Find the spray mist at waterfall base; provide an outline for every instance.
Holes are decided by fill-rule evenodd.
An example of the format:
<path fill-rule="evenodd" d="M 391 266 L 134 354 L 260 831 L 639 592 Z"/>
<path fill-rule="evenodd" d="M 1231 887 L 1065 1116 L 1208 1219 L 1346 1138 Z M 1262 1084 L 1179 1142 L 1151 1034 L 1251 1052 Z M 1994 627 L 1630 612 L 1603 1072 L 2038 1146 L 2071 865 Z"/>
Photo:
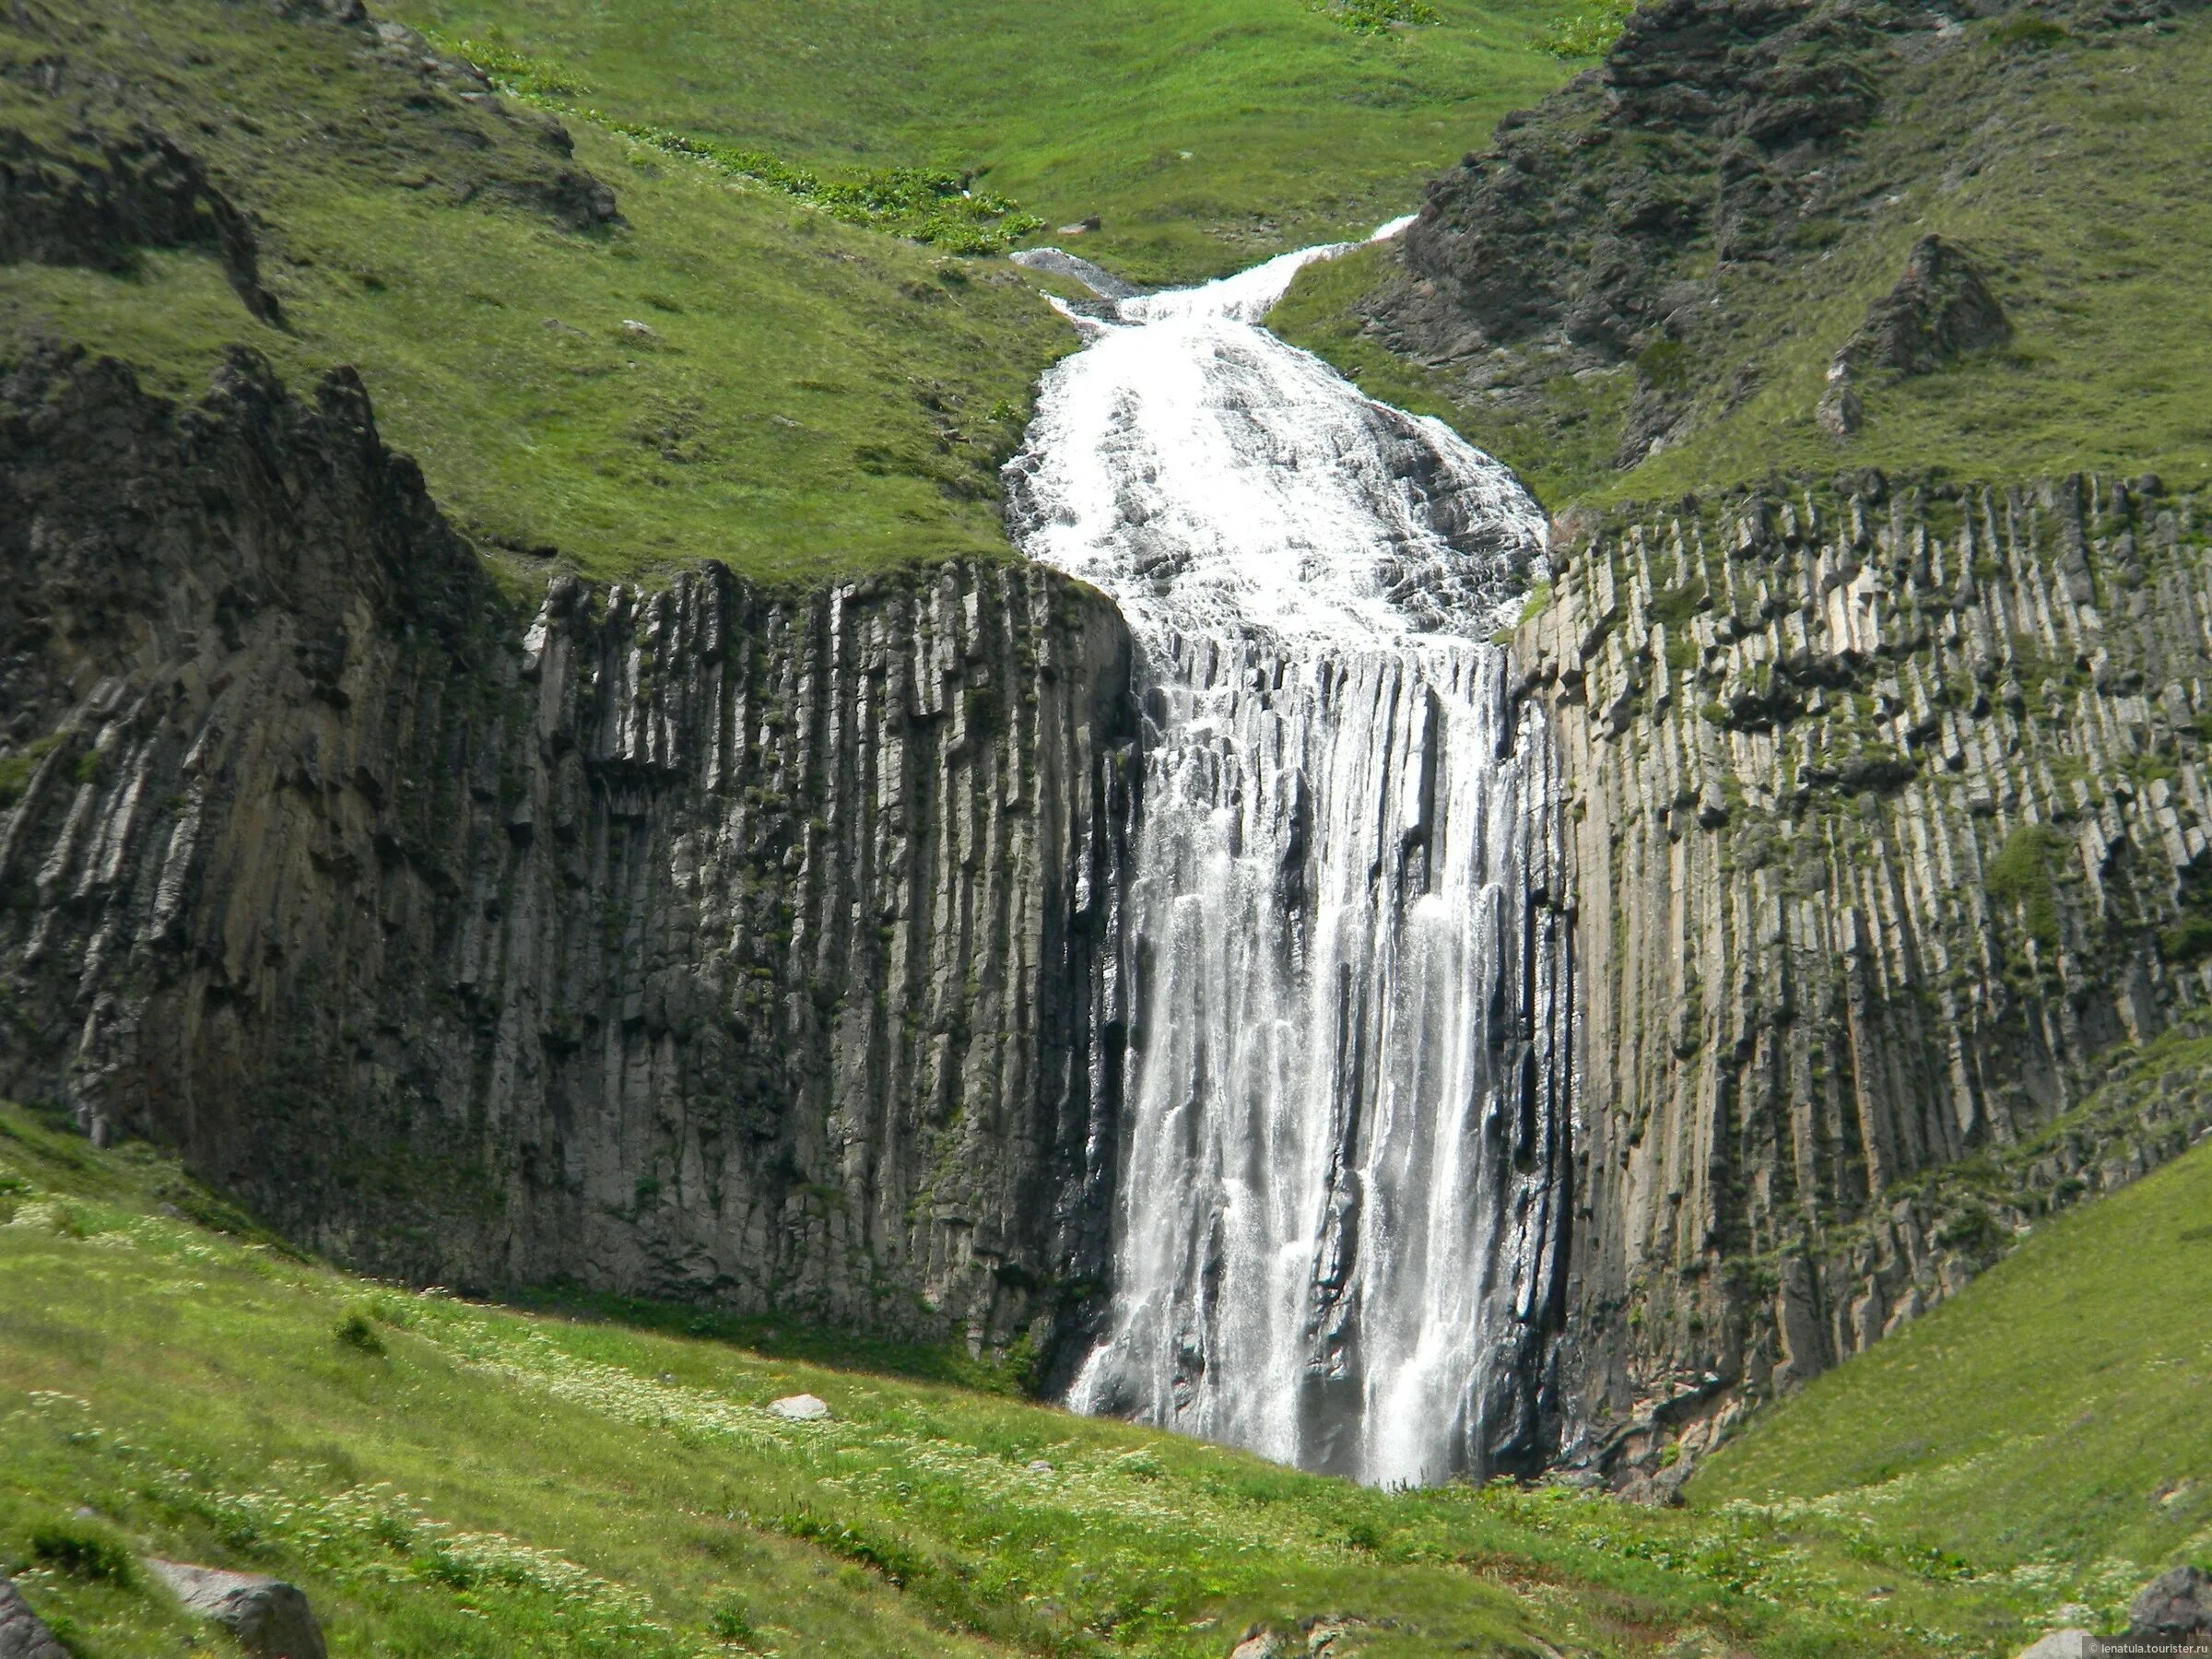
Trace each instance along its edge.
<path fill-rule="evenodd" d="M 1142 296 L 1104 281 L 1086 347 L 1049 372 L 1022 452 L 1006 468 L 1014 534 L 1028 556 L 1099 586 L 1118 601 L 1136 641 L 1145 757 L 1119 962 L 1100 1019 L 1126 1032 L 1111 1303 L 1067 1396 L 1074 1409 L 1128 1417 L 1375 1484 L 1427 1483 L 1524 1459 L 1538 1432 L 1535 1372 L 1561 1270 L 1566 1041 L 1564 946 L 1540 900 L 1556 859 L 1546 838 L 1550 775 L 1540 715 L 1514 697 L 1505 653 L 1488 640 L 1542 557 L 1543 515 L 1512 474 L 1441 425 L 1379 404 L 1260 324 L 1299 268 L 1335 247 L 1294 253 L 1206 288 Z"/>

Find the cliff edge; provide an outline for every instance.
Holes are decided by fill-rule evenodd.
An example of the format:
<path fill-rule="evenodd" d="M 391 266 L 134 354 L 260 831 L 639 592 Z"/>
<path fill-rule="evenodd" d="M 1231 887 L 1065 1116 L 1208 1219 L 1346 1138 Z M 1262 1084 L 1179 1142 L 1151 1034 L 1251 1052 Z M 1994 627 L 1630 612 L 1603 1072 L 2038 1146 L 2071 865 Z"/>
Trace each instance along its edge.
<path fill-rule="evenodd" d="M 150 1135 L 300 1240 L 379 1272 L 464 1286 L 558 1281 L 752 1310 L 783 1308 L 894 1333 L 1050 1345 L 1058 1317 L 1102 1269 L 1115 1059 L 1092 1052 L 1089 991 L 1114 956 L 1113 879 L 1126 833 L 1127 640 L 1111 606 L 1046 571 L 956 564 L 793 594 L 757 589 L 708 564 L 653 594 L 557 581 L 534 618 L 510 602 L 429 500 L 413 464 L 383 448 L 359 382 L 339 370 L 302 404 L 242 352 L 190 409 L 150 396 L 113 360 L 33 352 L 0 375 L 0 688 L 9 755 L 0 773 L 0 1093 L 65 1103 L 93 1135 Z"/>

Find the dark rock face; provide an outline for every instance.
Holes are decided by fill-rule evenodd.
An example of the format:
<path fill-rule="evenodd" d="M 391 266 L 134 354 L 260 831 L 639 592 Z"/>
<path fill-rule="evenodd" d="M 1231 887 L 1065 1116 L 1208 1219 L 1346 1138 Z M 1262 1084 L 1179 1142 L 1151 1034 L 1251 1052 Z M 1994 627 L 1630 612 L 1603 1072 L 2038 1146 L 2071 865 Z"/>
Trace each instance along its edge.
<path fill-rule="evenodd" d="M 957 566 L 794 594 L 763 594 L 709 566 L 653 594 L 557 583 L 534 620 L 512 612 L 428 499 L 414 465 L 382 448 L 360 385 L 341 371 L 303 407 L 241 356 L 202 406 L 183 412 L 144 395 L 118 365 L 43 358 L 0 376 L 0 688 L 6 770 L 0 772 L 0 1091 L 67 1102 L 94 1135 L 152 1135 L 300 1238 L 381 1272 L 464 1285 L 568 1280 L 740 1309 L 784 1308 L 885 1331 L 1049 1343 L 1072 1290 L 1102 1273 L 1117 1056 L 1092 1052 L 1090 1000 L 1114 956 L 1130 735 L 1127 635 L 1102 599 L 1041 570 Z"/>
<path fill-rule="evenodd" d="M 1414 303 L 1416 333 L 1451 355 L 1553 335 L 1610 361 L 1625 356 L 1709 300 L 1710 285 L 1676 275 L 1685 253 L 1704 244 L 1724 265 L 1775 258 L 1806 207 L 1819 199 L 1822 165 L 1871 115 L 1879 101 L 1865 65 L 1891 33 L 1936 26 L 1919 8 L 1860 1 L 1810 7 L 1794 0 L 1664 0 L 1633 12 L 1609 58 L 1537 110 L 1500 122 L 1495 146 L 1435 181 L 1404 243 L 1407 272 L 1433 290 Z"/>
<path fill-rule="evenodd" d="M 326 1645 L 306 1595 L 293 1584 L 265 1576 L 152 1559 L 147 1565 L 188 1609 L 226 1629 L 247 1653 L 262 1659 L 326 1659 Z"/>
<path fill-rule="evenodd" d="M 264 260 L 281 271 L 284 228 L 256 216 L 253 183 L 225 173 L 223 139 L 211 135 L 202 154 L 172 137 L 204 122 L 206 112 L 164 84 L 135 81 L 100 65 L 94 32 L 62 8 L 54 16 L 18 7 L 14 23 L 42 49 L 31 63 L 0 66 L 19 86 L 53 107 L 67 139 L 42 141 L 0 127 L 0 261 L 30 260 L 126 272 L 143 248 L 194 248 L 215 253 L 248 309 L 264 323 L 278 321 L 277 301 L 260 281 Z M 622 225 L 617 194 L 606 182 L 573 162 L 573 142 L 561 122 L 547 112 L 500 98 L 472 63 L 440 53 L 416 29 L 373 18 L 357 0 L 269 0 L 277 15 L 326 36 L 325 73 L 345 66 L 359 99 L 358 125 L 320 123 L 299 139 L 367 180 L 406 179 L 410 188 L 438 189 L 458 201 L 506 201 L 575 231 L 594 234 Z"/>
<path fill-rule="evenodd" d="M 1857 279 L 1825 260 L 1899 232 L 1888 215 L 1910 199 L 1938 215 L 1959 184 L 2018 147 L 2007 112 L 2043 96 L 2041 53 L 1990 52 L 1981 19 L 1997 13 L 2085 48 L 2203 5 L 2203 0 L 1991 0 L 1939 7 L 1912 0 L 1658 0 L 1633 12 L 1607 58 L 1536 107 L 1500 121 L 1492 146 L 1436 180 L 1399 249 L 1399 268 L 1362 302 L 1369 336 L 1441 374 L 1453 397 L 1517 455 L 1570 454 L 1577 477 L 1598 465 L 1629 470 L 1736 411 L 1772 372 L 1792 322 L 1765 304 L 1777 281 L 1803 293 Z M 2003 339 L 2002 315 L 1987 285 L 1939 242 L 1874 321 L 1877 336 L 1817 403 L 1818 427 L 1841 440 L 1864 424 L 1867 385 L 1848 383 L 1886 360 L 1926 366 Z"/>
<path fill-rule="evenodd" d="M 2183 1071 L 2100 1085 L 2108 1051 L 2206 1018 L 2212 818 L 2200 686 L 2212 683 L 2212 546 L 2202 499 L 2108 478 L 2069 478 L 2014 490 L 1903 490 L 1871 476 L 1822 490 L 1556 526 L 1552 601 L 1513 640 L 1530 690 L 1550 709 L 1564 855 L 1557 901 L 1571 914 L 1577 1043 L 1570 1287 L 1556 1361 L 1561 1459 L 1630 1490 L 1664 1494 L 1755 1401 L 1832 1366 L 1953 1292 L 2047 1209 L 2122 1184 L 2183 1150 L 2212 1118 L 2212 1080 Z M 2026 1154 L 2055 1117 L 2079 1111 L 2065 1135 Z M 1978 1158 L 2003 1174 L 1955 1180 L 1946 1171 Z"/>
<path fill-rule="evenodd" d="M 2136 1652 L 2204 1652 L 2212 1647 L 2212 1573 L 2186 1564 L 2160 1576 L 2137 1595 L 2131 1606 L 2129 1630 L 2118 1641 L 2121 1646 Z"/>
<path fill-rule="evenodd" d="M 253 316 L 267 323 L 277 320 L 277 303 L 259 284 L 257 241 L 248 218 L 212 183 L 198 158 L 159 133 L 143 129 L 102 141 L 87 135 L 79 147 L 65 152 L 47 151 L 15 132 L 0 131 L 0 263 L 34 262 L 127 273 L 142 248 L 202 248 L 217 253 L 233 288 Z"/>
<path fill-rule="evenodd" d="M 1865 324 L 1841 355 L 1857 367 L 1889 370 L 1903 375 L 1925 374 L 1954 359 L 2003 344 L 2011 336 L 2011 327 L 2001 304 L 1971 258 L 1956 245 L 1932 234 L 1922 239 L 1912 251 L 1905 274 L 1892 290 L 1871 307 Z"/>
<path fill-rule="evenodd" d="M 20 1593 L 11 1580 L 0 1574 L 0 1659 L 71 1659 L 68 1652 L 24 1601 Z"/>
<path fill-rule="evenodd" d="M 2002 305 L 1968 254 L 1939 236 L 1928 235 L 1915 244 L 1899 284 L 1871 306 L 1864 324 L 1835 356 L 1815 411 L 1817 423 L 1833 438 L 1846 438 L 1862 425 L 1865 413 L 1855 381 L 1868 371 L 1904 376 L 1925 374 L 1960 358 L 2004 344 L 2012 332 Z"/>

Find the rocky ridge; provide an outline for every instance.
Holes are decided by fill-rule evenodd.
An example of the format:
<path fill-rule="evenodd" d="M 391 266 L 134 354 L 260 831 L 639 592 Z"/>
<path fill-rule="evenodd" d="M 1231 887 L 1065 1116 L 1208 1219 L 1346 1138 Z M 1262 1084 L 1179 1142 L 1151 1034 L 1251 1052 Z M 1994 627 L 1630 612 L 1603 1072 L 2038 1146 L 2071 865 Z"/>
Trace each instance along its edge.
<path fill-rule="evenodd" d="M 1773 315 L 1770 298 L 1780 279 L 1800 296 L 1830 290 L 1877 245 L 1903 298 L 1933 299 L 1958 327 L 1919 341 L 1892 370 L 1923 373 L 1937 360 L 1919 345 L 1981 350 L 2007 337 L 1972 251 L 1938 237 L 1943 260 L 1895 244 L 1895 214 L 1951 236 L 1967 182 L 2020 153 L 2030 127 L 2040 143 L 2066 129 L 2033 116 L 2052 75 L 2047 51 L 2083 55 L 2181 24 L 2198 0 L 2127 0 L 1932 6 L 1875 0 L 1665 0 L 1635 9 L 1606 58 L 1538 106 L 1500 121 L 1493 143 L 1432 182 L 1393 273 L 1361 302 L 1367 335 L 1435 373 L 1488 444 L 1525 465 L 1552 466 L 1555 453 L 1589 453 L 1575 468 L 1578 492 L 1721 424 L 1786 366 L 1794 315 Z M 1818 424 L 1832 442 L 1858 429 L 1858 413 L 1841 390 L 1821 404 Z M 1851 354 L 1862 372 L 1885 354 L 1838 335 L 1822 351 Z M 1927 332 L 1920 306 L 1905 328 L 1873 326 L 1891 345 Z M 1979 288 L 1983 314 L 1956 301 Z M 1796 416 L 1813 424 L 1816 393 Z"/>
<path fill-rule="evenodd" d="M 1126 635 L 1103 600 L 1041 570 L 959 565 L 795 594 L 760 591 L 707 566 L 653 594 L 557 582 L 533 618 L 513 609 L 432 505 L 412 464 L 382 448 L 359 382 L 339 371 L 302 406 L 241 353 L 200 407 L 182 410 L 145 394 L 119 364 L 43 354 L 0 382 L 0 699 L 10 714 L 0 782 L 0 1092 L 65 1103 L 95 1135 L 153 1135 L 299 1238 L 358 1264 L 421 1281 L 487 1285 L 558 1280 L 748 1309 L 784 1308 L 891 1332 L 1041 1343 L 1100 1265 L 1115 1063 L 1092 1050 L 1089 998 L 1112 959 L 1129 734 Z"/>
<path fill-rule="evenodd" d="M 1750 1403 L 1859 1350 L 1958 1287 L 2041 1208 L 2122 1182 L 2179 1150 L 2212 1118 L 2212 1101 L 2194 1076 L 2115 1084 L 2093 1097 L 2107 1053 L 2154 1039 L 2206 1002 L 2212 812 L 2202 759 L 2212 724 L 2212 563 L 2200 500 L 2165 493 L 2156 479 L 2065 478 L 2022 489 L 1893 487 L 1875 476 L 1662 514 L 1556 524 L 1555 587 L 1512 639 L 1529 691 L 1552 712 L 1566 853 L 1553 900 L 1573 915 L 1577 1043 L 1572 1272 L 1560 1348 L 1562 1459 L 1630 1489 L 1666 1491 Z"/>
<path fill-rule="evenodd" d="M 260 282 L 258 240 L 249 218 L 212 181 L 200 159 L 160 133 L 143 128 L 101 138 L 86 133 L 68 150 L 48 150 L 18 132 L 0 130 L 0 265 L 20 261 L 75 265 L 122 273 L 135 269 L 140 249 L 206 246 L 218 256 L 230 285 L 253 316 L 266 324 L 279 321 L 279 305 Z"/>

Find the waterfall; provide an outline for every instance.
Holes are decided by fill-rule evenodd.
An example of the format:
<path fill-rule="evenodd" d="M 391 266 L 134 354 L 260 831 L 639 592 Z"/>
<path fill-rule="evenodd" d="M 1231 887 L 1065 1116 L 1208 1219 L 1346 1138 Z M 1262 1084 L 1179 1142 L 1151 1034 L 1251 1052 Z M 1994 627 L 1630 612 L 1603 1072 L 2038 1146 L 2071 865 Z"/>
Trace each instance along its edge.
<path fill-rule="evenodd" d="M 1300 265 L 1342 246 L 1294 253 L 1205 288 L 1141 296 L 1094 279 L 1084 347 L 1048 373 L 1022 453 L 1007 466 L 1011 524 L 1026 554 L 1106 590 L 1121 606 L 1137 642 L 1145 758 L 1116 1007 L 1126 1048 L 1110 1305 L 1067 1396 L 1075 1409 L 1129 1417 L 1374 1483 L 1416 1483 L 1487 1471 L 1531 1443 L 1538 1334 L 1560 1272 L 1564 972 L 1540 906 L 1548 772 L 1539 716 L 1511 695 L 1506 653 L 1489 641 L 1541 559 L 1543 517 L 1511 473 L 1439 424 L 1382 405 L 1259 325 Z"/>

